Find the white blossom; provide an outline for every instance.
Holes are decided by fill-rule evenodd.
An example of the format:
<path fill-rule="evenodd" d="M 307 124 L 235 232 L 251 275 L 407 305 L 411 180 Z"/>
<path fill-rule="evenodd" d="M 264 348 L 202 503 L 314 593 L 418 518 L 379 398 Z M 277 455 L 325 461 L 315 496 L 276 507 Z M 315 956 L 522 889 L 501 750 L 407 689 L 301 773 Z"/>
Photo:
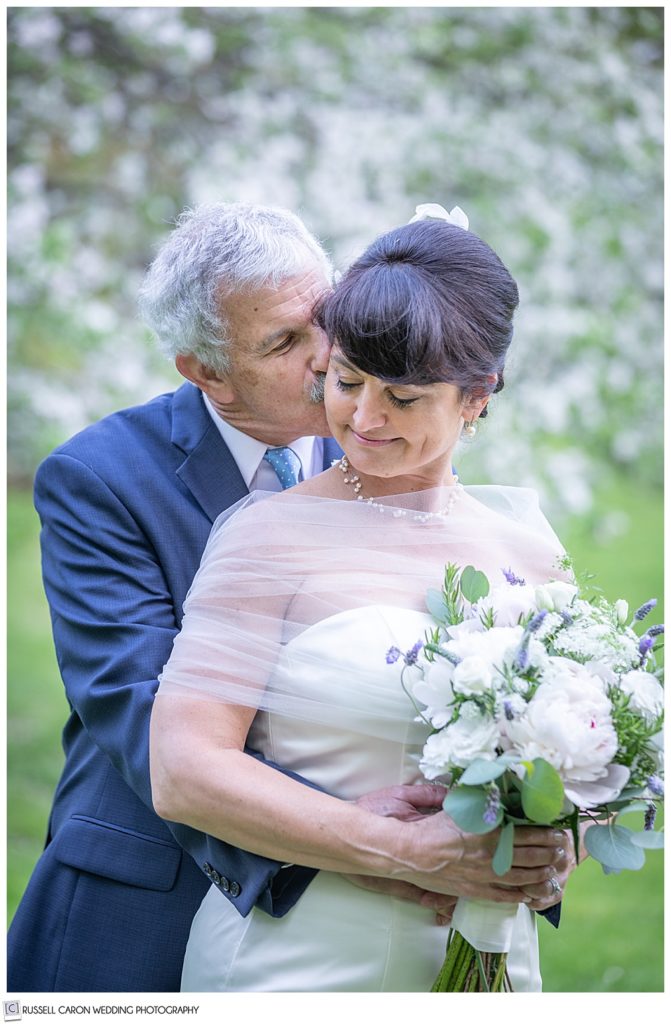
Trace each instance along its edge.
<path fill-rule="evenodd" d="M 433 780 L 447 773 L 451 766 L 466 768 L 476 757 L 492 761 L 496 756 L 496 748 L 499 737 L 499 732 L 496 721 L 485 715 L 471 702 L 466 702 L 462 707 L 460 719 L 428 738 L 425 745 L 419 767 L 427 779 Z"/>
<path fill-rule="evenodd" d="M 623 675 L 620 680 L 620 686 L 624 692 L 630 694 L 630 707 L 639 712 L 649 721 L 653 721 L 662 714 L 664 707 L 664 689 L 653 674 L 640 670 L 633 670 Z"/>

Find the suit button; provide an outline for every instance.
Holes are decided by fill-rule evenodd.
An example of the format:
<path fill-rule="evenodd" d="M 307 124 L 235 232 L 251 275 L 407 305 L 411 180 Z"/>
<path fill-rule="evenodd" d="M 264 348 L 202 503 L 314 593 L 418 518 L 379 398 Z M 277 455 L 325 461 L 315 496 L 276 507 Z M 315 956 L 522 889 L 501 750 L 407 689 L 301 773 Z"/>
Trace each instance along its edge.
<path fill-rule="evenodd" d="M 221 881 L 221 877 L 216 870 L 212 870 L 210 877 L 212 881 L 215 885 L 219 885 Z"/>
<path fill-rule="evenodd" d="M 232 897 L 236 897 L 240 894 L 241 890 L 240 885 L 235 881 L 230 882 L 230 894 Z"/>
<path fill-rule="evenodd" d="M 230 884 L 228 879 L 224 876 L 220 876 L 221 889 L 225 892 L 229 892 Z"/>
<path fill-rule="evenodd" d="M 212 873 L 212 869 L 209 863 L 205 862 L 203 865 L 203 870 L 205 874 L 209 877 L 211 877 Z"/>

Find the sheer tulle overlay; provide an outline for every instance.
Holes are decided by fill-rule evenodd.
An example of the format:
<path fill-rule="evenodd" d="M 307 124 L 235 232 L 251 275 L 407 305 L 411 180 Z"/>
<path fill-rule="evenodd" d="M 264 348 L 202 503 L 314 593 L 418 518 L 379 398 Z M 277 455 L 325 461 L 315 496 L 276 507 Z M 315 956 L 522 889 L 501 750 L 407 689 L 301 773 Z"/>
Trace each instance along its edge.
<path fill-rule="evenodd" d="M 160 693 L 234 703 L 257 709 L 249 737 L 250 746 L 346 800 L 380 787 L 419 781 L 418 758 L 427 733 L 400 685 L 398 665 L 387 665 L 384 654 L 393 644 L 405 650 L 424 636 L 431 623 L 424 604 L 427 589 L 441 587 L 445 563 L 472 564 L 498 583 L 508 567 L 532 584 L 557 576 L 561 545 L 539 510 L 534 492 L 513 488 L 477 487 L 462 489 L 449 516 L 427 515 L 446 506 L 449 489 L 385 498 L 383 509 L 351 501 L 336 501 L 287 492 L 277 495 L 254 494 L 218 519 L 185 605 L 184 626 L 161 678 Z M 444 958 L 446 934 L 426 908 L 362 890 L 330 872 L 320 872 L 296 906 L 284 917 L 276 920 L 255 909 L 246 919 L 213 887 L 194 921 L 185 962 L 183 988 L 192 991 L 428 991 Z M 509 963 L 516 992 L 540 988 L 534 916 L 520 906 Z"/>

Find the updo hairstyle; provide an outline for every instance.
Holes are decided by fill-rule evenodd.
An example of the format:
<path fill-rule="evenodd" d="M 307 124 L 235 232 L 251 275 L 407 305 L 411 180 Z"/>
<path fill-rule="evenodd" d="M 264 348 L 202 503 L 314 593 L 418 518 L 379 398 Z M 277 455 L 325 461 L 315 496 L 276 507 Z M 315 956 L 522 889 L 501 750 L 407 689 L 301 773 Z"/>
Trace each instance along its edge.
<path fill-rule="evenodd" d="M 516 283 L 493 250 L 474 234 L 444 221 L 431 219 L 412 223 L 383 234 L 357 259 L 321 306 L 317 319 L 331 341 L 337 344 L 348 361 L 363 372 L 392 383 L 421 385 L 440 382 L 455 384 L 463 397 L 480 397 L 503 389 L 503 365 L 513 332 L 512 319 L 520 298 Z"/>

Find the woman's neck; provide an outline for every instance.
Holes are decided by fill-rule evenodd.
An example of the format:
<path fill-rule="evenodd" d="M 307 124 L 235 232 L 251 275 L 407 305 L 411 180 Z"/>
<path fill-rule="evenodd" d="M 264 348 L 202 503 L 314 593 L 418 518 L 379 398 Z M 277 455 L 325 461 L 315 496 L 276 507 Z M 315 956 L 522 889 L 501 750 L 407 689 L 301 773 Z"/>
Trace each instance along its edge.
<path fill-rule="evenodd" d="M 458 479 L 452 471 L 451 460 L 448 460 L 443 468 L 433 467 L 425 472 L 386 477 L 380 477 L 360 472 L 351 464 L 345 455 L 336 465 L 336 470 L 340 471 L 345 487 L 352 492 L 352 497 L 379 498 L 397 494 L 407 494 L 456 485 Z"/>

